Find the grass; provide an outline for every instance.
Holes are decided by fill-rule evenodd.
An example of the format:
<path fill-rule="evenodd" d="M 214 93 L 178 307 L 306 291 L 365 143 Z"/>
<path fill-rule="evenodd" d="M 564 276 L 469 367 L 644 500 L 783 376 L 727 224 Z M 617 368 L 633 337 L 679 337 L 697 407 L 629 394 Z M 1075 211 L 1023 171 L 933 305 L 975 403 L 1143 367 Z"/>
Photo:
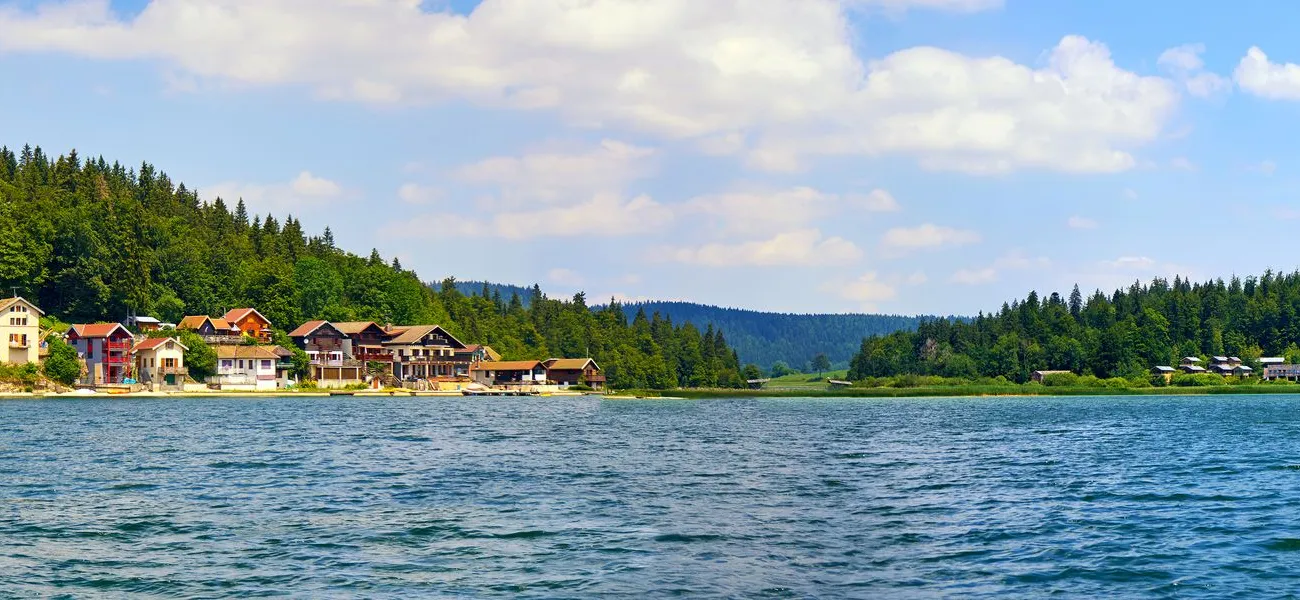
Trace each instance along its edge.
<path fill-rule="evenodd" d="M 809 374 L 805 373 L 788 375 L 778 378 L 773 378 L 764 388 L 773 391 L 794 390 L 825 390 L 829 389 L 828 379 L 844 380 L 847 376 L 847 370 L 838 370 L 836 371 L 828 371 L 819 376 L 815 373 Z"/>

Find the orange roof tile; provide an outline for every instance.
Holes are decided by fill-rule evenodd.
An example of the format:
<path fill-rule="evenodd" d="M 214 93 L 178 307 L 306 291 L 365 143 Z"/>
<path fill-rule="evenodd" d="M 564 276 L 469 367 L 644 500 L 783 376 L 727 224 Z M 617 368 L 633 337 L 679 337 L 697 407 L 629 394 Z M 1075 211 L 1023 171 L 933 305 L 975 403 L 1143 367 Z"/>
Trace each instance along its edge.
<path fill-rule="evenodd" d="M 125 335 L 130 336 L 130 332 L 124 328 L 121 324 L 115 323 L 100 323 L 96 324 L 75 324 L 71 326 L 71 330 L 80 338 L 109 338 L 115 331 L 120 329 Z"/>
<path fill-rule="evenodd" d="M 257 310 L 253 308 L 238 308 L 228 311 L 222 318 L 231 323 L 237 322 L 247 317 L 250 313 L 255 314 L 264 322 L 270 324 L 269 320 Z"/>
<path fill-rule="evenodd" d="M 308 335 L 325 325 L 330 324 L 326 321 L 322 320 L 315 320 L 313 321 L 309 321 L 301 325 L 289 333 L 289 337 L 303 337 Z"/>
<path fill-rule="evenodd" d="M 178 340 L 174 338 L 149 338 L 139 343 L 133 348 L 133 352 L 144 350 L 151 350 L 159 348 L 170 342 L 174 342 L 184 350 L 188 350 L 188 348 Z"/>

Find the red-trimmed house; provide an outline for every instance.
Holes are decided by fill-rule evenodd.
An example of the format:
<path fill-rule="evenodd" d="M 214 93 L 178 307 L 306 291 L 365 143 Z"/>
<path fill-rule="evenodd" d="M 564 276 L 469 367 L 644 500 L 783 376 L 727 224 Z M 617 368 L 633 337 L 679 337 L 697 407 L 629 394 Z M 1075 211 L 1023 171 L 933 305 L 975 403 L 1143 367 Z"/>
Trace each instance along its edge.
<path fill-rule="evenodd" d="M 81 383 L 92 385 L 121 384 L 132 372 L 132 349 L 134 342 L 133 336 L 123 325 L 116 323 L 72 325 L 65 335 L 67 342 L 75 348 L 87 368 Z"/>

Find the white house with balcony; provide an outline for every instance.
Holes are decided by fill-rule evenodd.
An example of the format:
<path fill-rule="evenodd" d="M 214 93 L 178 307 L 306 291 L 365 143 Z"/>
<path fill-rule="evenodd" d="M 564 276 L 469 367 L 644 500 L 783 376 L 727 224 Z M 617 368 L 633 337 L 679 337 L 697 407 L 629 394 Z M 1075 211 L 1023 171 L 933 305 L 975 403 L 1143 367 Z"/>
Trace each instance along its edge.
<path fill-rule="evenodd" d="M 4 343 L 0 345 L 0 363 L 11 363 L 18 364 L 39 362 L 40 332 L 39 319 L 44 313 L 32 303 L 20 297 L 0 300 L 0 338 Z"/>
<path fill-rule="evenodd" d="M 217 385 L 221 390 L 244 391 L 271 391 L 277 389 L 277 365 L 280 357 L 271 346 L 218 346 L 214 348 L 217 355 L 217 363 L 216 374 L 208 379 L 208 383 Z"/>

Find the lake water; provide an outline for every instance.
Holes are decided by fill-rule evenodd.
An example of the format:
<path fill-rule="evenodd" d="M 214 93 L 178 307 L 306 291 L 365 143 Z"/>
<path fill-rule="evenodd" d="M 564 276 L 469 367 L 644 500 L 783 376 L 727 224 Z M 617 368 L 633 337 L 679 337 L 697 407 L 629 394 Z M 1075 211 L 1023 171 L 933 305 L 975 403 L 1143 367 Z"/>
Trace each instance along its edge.
<path fill-rule="evenodd" d="M 1300 587 L 1300 396 L 1174 398 L 634 401 L 587 399 L 491 399 L 49 400 L 0 402 L 0 596 L 325 597 L 817 597 L 821 598 L 1014 597 L 1256 597 L 1285 595 Z"/>

